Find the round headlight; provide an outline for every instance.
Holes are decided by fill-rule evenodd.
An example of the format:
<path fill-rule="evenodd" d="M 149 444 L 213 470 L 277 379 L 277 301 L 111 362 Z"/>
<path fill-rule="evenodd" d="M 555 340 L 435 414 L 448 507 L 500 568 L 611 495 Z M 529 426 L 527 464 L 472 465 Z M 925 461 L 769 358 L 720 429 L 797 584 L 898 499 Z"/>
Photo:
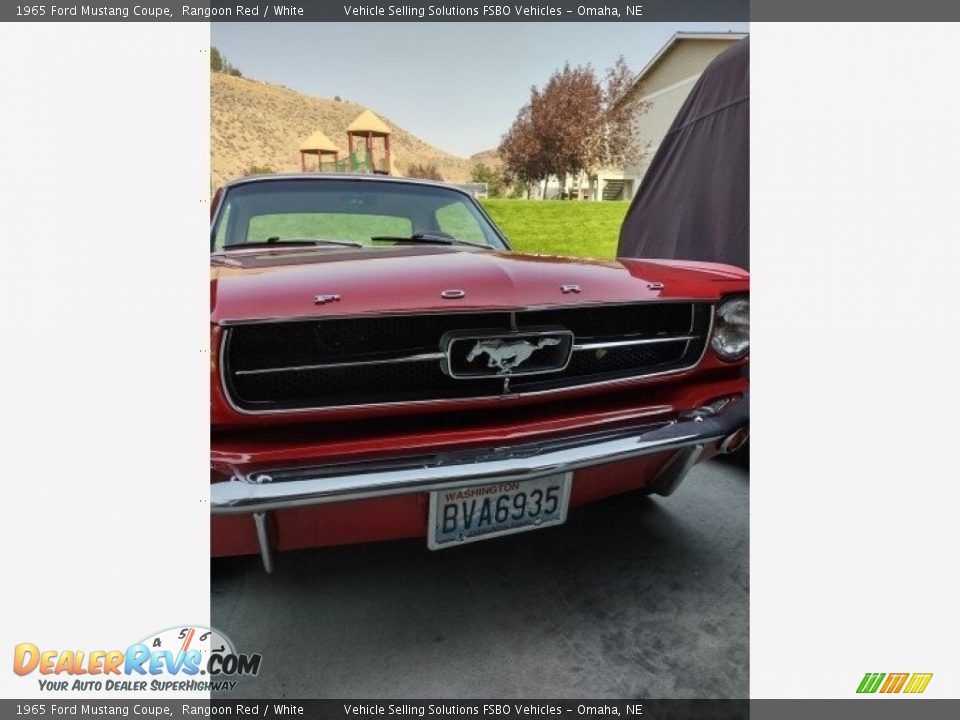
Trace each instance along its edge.
<path fill-rule="evenodd" d="M 749 336 L 750 327 L 749 310 L 749 299 L 744 297 L 737 297 L 725 301 L 717 308 L 711 343 L 712 348 L 723 360 L 732 361 L 742 358 L 748 354 L 750 345 Z"/>

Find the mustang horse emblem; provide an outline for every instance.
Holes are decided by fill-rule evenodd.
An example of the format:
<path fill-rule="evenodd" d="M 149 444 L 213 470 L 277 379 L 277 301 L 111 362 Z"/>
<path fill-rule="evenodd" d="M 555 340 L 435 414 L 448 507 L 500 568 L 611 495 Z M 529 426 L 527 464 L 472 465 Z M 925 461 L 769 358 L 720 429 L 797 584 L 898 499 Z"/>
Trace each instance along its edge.
<path fill-rule="evenodd" d="M 467 361 L 472 362 L 482 354 L 486 354 L 488 358 L 487 368 L 498 368 L 498 374 L 504 374 L 508 373 L 529 359 L 534 352 L 547 346 L 557 346 L 561 341 L 557 338 L 542 338 L 535 342 L 523 340 L 510 341 L 499 339 L 478 341 L 467 356 Z"/>

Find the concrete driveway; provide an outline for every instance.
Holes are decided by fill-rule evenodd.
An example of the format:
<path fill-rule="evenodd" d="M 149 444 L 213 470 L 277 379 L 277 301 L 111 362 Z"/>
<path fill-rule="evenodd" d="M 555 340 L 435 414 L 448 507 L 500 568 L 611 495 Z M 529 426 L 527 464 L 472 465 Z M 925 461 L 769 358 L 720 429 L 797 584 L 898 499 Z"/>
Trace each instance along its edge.
<path fill-rule="evenodd" d="M 503 698 L 683 698 L 748 696 L 748 478 L 745 469 L 725 461 L 712 461 L 698 466 L 671 498 L 624 496 L 573 510 L 564 526 L 432 553 L 423 541 L 404 541 L 280 554 L 273 575 L 264 574 L 258 558 L 231 559 L 213 564 L 211 624 L 231 637 L 240 651 L 263 653 L 261 676 L 243 680 L 229 697 L 434 698 L 480 697 Z"/>

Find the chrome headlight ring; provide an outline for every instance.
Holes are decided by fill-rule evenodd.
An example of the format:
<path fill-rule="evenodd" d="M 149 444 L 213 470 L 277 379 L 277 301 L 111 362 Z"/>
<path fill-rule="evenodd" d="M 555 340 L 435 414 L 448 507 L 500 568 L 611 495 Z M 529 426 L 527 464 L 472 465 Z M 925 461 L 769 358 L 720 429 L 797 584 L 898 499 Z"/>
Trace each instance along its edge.
<path fill-rule="evenodd" d="M 731 362 L 741 359 L 749 353 L 750 343 L 750 329 L 749 298 L 745 296 L 736 296 L 723 301 L 716 309 L 713 330 L 711 338 L 711 346 L 718 356 L 723 360 Z"/>

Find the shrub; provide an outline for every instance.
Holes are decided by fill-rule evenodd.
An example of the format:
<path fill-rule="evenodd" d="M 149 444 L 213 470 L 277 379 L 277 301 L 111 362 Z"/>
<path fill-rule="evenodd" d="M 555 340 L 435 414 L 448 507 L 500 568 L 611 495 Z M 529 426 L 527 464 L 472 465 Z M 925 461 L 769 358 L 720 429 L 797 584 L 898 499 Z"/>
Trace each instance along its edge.
<path fill-rule="evenodd" d="M 413 178 L 426 179 L 440 181 L 444 180 L 439 170 L 435 164 L 429 164 L 418 163 L 409 165 L 406 171 L 407 176 Z"/>

